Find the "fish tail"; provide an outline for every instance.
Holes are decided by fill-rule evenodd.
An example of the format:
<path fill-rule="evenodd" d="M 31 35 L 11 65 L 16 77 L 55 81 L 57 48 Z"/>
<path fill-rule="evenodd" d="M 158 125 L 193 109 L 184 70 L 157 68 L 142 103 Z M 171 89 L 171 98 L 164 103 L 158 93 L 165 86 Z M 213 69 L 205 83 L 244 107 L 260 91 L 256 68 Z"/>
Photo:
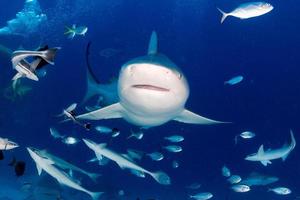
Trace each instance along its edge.
<path fill-rule="evenodd" d="M 98 200 L 104 192 L 89 192 L 89 194 L 92 198 L 94 200 Z"/>
<path fill-rule="evenodd" d="M 71 28 L 67 26 L 65 26 L 66 32 L 65 30 L 64 34 L 67 35 L 71 33 L 75 31 Z"/>
<path fill-rule="evenodd" d="M 221 25 L 224 21 L 229 15 L 230 14 L 226 13 L 219 8 L 217 8 L 219 12 L 223 13 L 222 14 L 221 23 Z"/>
<path fill-rule="evenodd" d="M 69 39 L 73 39 L 74 38 L 76 34 L 74 29 L 72 28 L 70 28 L 66 26 L 66 31 L 64 33 L 66 36 L 67 34 Z"/>
<path fill-rule="evenodd" d="M 169 185 L 171 184 L 171 180 L 169 176 L 164 172 L 160 171 L 156 171 L 158 172 L 150 173 L 150 175 L 160 184 L 165 185 Z"/>

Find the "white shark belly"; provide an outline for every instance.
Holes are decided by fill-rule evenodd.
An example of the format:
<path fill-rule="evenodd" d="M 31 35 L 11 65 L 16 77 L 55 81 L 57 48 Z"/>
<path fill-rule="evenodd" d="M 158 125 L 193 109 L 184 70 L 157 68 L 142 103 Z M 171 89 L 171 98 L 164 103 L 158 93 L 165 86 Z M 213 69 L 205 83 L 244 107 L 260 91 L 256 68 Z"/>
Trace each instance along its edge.
<path fill-rule="evenodd" d="M 122 104 L 125 112 L 123 112 L 123 118 L 128 122 L 135 125 L 147 128 L 148 127 L 152 127 L 161 125 L 165 123 L 174 119 L 180 113 L 184 110 L 183 108 L 179 108 L 172 110 L 174 111 L 162 112 L 157 112 L 151 113 L 153 112 L 148 112 L 133 108 L 127 109 L 126 104 L 124 107 L 124 103 Z"/>

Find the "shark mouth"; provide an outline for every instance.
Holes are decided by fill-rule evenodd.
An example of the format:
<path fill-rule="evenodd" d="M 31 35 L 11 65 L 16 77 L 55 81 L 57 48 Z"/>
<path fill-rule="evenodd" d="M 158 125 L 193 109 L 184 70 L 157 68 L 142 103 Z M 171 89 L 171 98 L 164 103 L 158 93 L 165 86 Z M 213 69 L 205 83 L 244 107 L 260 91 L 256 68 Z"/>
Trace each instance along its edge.
<path fill-rule="evenodd" d="M 132 85 L 133 88 L 142 89 L 157 91 L 165 92 L 169 92 L 170 90 L 166 88 L 156 86 L 152 85 L 144 84 L 135 84 L 137 85 Z"/>

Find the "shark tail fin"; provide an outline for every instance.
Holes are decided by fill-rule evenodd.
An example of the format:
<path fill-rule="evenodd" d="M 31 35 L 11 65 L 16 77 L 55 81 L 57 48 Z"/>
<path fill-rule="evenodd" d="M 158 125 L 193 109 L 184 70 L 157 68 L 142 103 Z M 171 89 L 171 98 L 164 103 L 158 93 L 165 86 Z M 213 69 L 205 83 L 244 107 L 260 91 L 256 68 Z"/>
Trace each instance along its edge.
<path fill-rule="evenodd" d="M 171 180 L 169 176 L 164 172 L 160 171 L 156 171 L 158 172 L 150 173 L 150 175 L 160 184 L 165 185 L 169 185 L 171 184 Z"/>
<path fill-rule="evenodd" d="M 104 192 L 90 192 L 89 194 L 93 200 L 99 200 L 101 196 Z"/>
<path fill-rule="evenodd" d="M 102 175 L 101 174 L 91 173 L 86 173 L 87 176 L 96 183 L 98 178 Z"/>
<path fill-rule="evenodd" d="M 296 146 L 296 141 L 292 130 L 290 130 L 291 140 L 291 144 L 288 146 L 290 146 L 290 150 L 287 154 L 282 157 L 282 161 L 285 161 L 290 153 Z"/>
<path fill-rule="evenodd" d="M 229 15 L 230 14 L 226 13 L 220 9 L 218 8 L 217 8 L 220 13 L 221 11 L 222 16 L 221 21 L 221 25 Z"/>
<path fill-rule="evenodd" d="M 151 36 L 148 48 L 148 55 L 153 55 L 157 53 L 158 46 L 158 42 L 157 35 L 155 31 L 153 31 L 151 35 Z"/>
<path fill-rule="evenodd" d="M 56 47 L 54 48 L 50 48 L 44 51 L 41 57 L 48 63 L 52 65 L 54 65 L 54 59 L 58 50 L 60 49 L 60 47 Z"/>
<path fill-rule="evenodd" d="M 98 79 L 96 77 L 92 70 L 89 59 L 90 51 L 91 42 L 89 42 L 86 48 L 86 52 L 85 57 L 86 55 L 87 74 L 87 91 L 83 100 L 82 103 L 84 103 L 92 97 L 98 94 L 97 88 L 98 88 L 100 83 Z"/>
<path fill-rule="evenodd" d="M 294 149 L 296 146 L 296 142 L 293 131 L 291 130 L 290 129 L 291 141 L 291 149 Z"/>

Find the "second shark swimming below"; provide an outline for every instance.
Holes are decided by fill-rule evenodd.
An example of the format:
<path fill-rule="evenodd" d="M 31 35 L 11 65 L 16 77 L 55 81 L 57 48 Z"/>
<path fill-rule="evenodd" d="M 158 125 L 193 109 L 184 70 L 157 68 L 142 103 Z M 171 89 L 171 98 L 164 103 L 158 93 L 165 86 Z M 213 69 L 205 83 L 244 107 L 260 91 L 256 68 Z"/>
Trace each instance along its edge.
<path fill-rule="evenodd" d="M 272 163 L 271 160 L 279 159 L 281 158 L 284 162 L 288 156 L 295 147 L 296 145 L 296 141 L 292 130 L 290 130 L 291 140 L 291 141 L 290 145 L 285 145 L 282 147 L 281 148 L 272 150 L 272 149 L 265 151 L 264 152 L 264 147 L 265 146 L 261 145 L 257 153 L 252 154 L 247 156 L 245 159 L 245 160 L 252 161 L 256 161 L 260 162 L 265 166 Z"/>

